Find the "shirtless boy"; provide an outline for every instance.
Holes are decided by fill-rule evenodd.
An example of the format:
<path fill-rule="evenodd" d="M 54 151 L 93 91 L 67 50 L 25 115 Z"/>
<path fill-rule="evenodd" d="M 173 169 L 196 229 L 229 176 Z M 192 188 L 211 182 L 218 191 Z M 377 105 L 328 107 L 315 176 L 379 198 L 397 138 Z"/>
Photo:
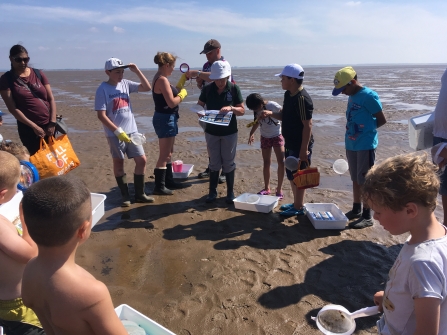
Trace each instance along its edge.
<path fill-rule="evenodd" d="M 125 328 L 115 313 L 110 294 L 106 286 L 81 267 L 75 263 L 75 254 L 78 246 L 85 242 L 90 235 L 92 220 L 91 195 L 83 181 L 75 177 L 59 176 L 45 179 L 34 184 L 25 192 L 22 202 L 23 217 L 27 225 L 31 236 L 38 246 L 39 253 L 37 257 L 29 262 L 24 271 L 22 289 L 22 295 L 25 305 L 33 309 L 39 318 L 47 334 L 54 335 L 88 335 L 92 334 L 127 335 Z"/>
<path fill-rule="evenodd" d="M 31 309 L 24 306 L 21 297 L 21 289 L 23 272 L 28 261 L 37 255 L 37 247 L 28 233 L 27 227 L 22 219 L 22 229 L 16 228 L 16 226 L 2 215 L 0 215 L 0 267 L 1 271 L 0 280 L 0 326 L 4 328 L 5 333 L 9 335 L 18 334 L 44 334 L 40 323 L 36 315 Z M 20 176 L 20 164 L 17 158 L 8 152 L 0 151 L 0 204 L 6 203 L 14 197 L 17 191 L 17 186 Z"/>

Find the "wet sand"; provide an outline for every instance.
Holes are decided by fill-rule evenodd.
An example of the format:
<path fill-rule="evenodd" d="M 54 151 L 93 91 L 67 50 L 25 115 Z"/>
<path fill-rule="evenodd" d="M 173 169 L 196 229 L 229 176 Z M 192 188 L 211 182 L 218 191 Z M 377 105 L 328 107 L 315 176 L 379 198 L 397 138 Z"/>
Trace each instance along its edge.
<path fill-rule="evenodd" d="M 113 176 L 111 159 L 101 125 L 93 109 L 94 90 L 88 99 L 92 106 L 74 106 L 66 101 L 58 101 L 58 109 L 71 129 L 69 137 L 81 161 L 81 166 L 71 172 L 85 180 L 91 191 L 107 195 L 105 215 L 93 230 L 90 239 L 78 249 L 77 262 L 108 286 L 115 306 L 128 304 L 179 335 L 220 334 L 320 334 L 311 318 L 327 303 L 341 304 L 351 311 L 373 305 L 372 295 L 384 287 L 388 271 L 407 236 L 392 237 L 376 222 L 373 227 L 361 230 L 315 230 L 306 216 L 283 219 L 278 215 L 278 207 L 268 214 L 237 210 L 225 204 L 226 185 L 218 185 L 219 198 L 215 204 L 205 204 L 209 180 L 196 177 L 207 165 L 206 143 L 195 116 L 187 107 L 198 98 L 197 89 L 194 95 L 190 96 L 180 110 L 180 132 L 176 139 L 174 158 L 194 165 L 194 171 L 185 183 L 190 187 L 175 191 L 174 196 L 155 196 L 154 204 L 134 204 L 128 209 L 120 209 L 120 195 Z M 313 164 L 321 169 L 321 185 L 307 192 L 306 202 L 333 202 L 344 211 L 349 210 L 352 204 L 351 183 L 348 174 L 338 176 L 332 169 L 332 162 L 345 156 L 343 140 L 345 100 L 316 100 L 313 131 L 315 138 Z M 251 112 L 247 111 L 250 116 L 238 120 L 239 132 L 235 193 L 256 192 L 263 188 L 261 152 L 259 148 L 259 137 L 253 148 L 247 145 Z M 412 110 L 385 114 L 389 122 L 379 130 L 380 142 L 377 154 L 378 160 L 397 154 L 413 151 L 408 146 L 407 125 L 402 121 L 421 112 Z M 140 94 L 131 97 L 138 122 L 143 123 L 149 141 L 145 145 L 148 162 L 146 177 L 146 189 L 149 194 L 154 186 L 153 171 L 158 155 L 158 143 L 151 129 L 152 99 L 150 95 Z M 356 334 L 376 333 L 375 323 L 378 317 L 358 318 Z M 15 124 L 10 120 L 0 130 L 5 139 L 18 140 Z M 293 201 L 289 184 L 284 181 L 285 203 Z M 272 187 L 276 186 L 276 163 L 272 155 Z M 126 173 L 132 177 L 134 164 L 126 161 Z M 442 209 L 439 205 L 435 214 L 442 217 Z M 76 93 L 74 85 L 66 89 Z"/>

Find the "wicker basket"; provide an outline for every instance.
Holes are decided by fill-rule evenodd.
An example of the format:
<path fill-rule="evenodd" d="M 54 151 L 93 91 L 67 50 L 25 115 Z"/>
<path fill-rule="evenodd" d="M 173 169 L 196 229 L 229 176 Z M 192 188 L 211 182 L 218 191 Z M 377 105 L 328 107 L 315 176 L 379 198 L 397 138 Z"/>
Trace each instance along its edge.
<path fill-rule="evenodd" d="M 316 167 L 312 167 L 308 166 L 308 167 L 297 171 L 294 175 L 293 183 L 297 186 L 297 189 L 305 189 L 315 187 L 319 185 L 320 181 L 320 173 L 318 168 Z"/>

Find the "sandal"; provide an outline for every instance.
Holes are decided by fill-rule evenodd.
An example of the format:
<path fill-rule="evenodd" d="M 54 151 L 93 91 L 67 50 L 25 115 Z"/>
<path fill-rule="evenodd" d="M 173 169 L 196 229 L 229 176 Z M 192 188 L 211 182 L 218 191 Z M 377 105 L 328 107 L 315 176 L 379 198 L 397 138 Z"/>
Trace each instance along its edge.
<path fill-rule="evenodd" d="M 276 192 L 276 197 L 280 198 L 278 199 L 281 200 L 284 198 L 284 194 L 281 192 Z"/>
<path fill-rule="evenodd" d="M 256 194 L 265 195 L 270 195 L 271 191 L 270 193 L 270 190 L 266 190 L 264 189 L 262 190 Z"/>

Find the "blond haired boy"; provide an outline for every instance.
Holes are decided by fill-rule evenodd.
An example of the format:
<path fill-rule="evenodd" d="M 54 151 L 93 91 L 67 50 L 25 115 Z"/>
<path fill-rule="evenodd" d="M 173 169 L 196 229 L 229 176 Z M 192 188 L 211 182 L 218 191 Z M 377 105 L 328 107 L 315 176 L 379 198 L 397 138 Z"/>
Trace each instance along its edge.
<path fill-rule="evenodd" d="M 24 303 L 36 312 L 47 334 L 62 335 L 88 335 L 93 334 L 124 335 L 128 334 L 115 312 L 109 292 L 106 286 L 81 267 L 75 263 L 75 254 L 79 245 L 86 241 L 90 235 L 92 220 L 91 195 L 83 181 L 76 177 L 60 176 L 45 179 L 34 184 L 25 192 L 22 202 L 23 215 L 31 236 L 37 244 L 39 252 L 38 256 L 29 262 L 24 271 L 22 293 Z"/>
<path fill-rule="evenodd" d="M 374 296 L 374 301 L 384 313 L 382 317 L 377 323 L 379 334 L 385 335 L 398 334 L 422 334 L 426 335 L 447 334 L 447 244 L 446 227 L 439 223 L 434 214 L 439 186 L 439 180 L 436 174 L 436 166 L 427 161 L 427 157 L 408 154 L 390 158 L 372 168 L 367 174 L 362 190 L 363 198 L 374 212 L 374 219 L 378 220 L 383 227 L 393 235 L 410 233 L 411 237 L 404 245 L 388 275 L 385 291 L 379 291 Z"/>
<path fill-rule="evenodd" d="M 25 267 L 29 260 L 37 255 L 37 247 L 29 235 L 26 224 L 22 221 L 22 229 L 20 230 L 4 216 L 0 215 L 0 326 L 4 328 L 5 333 L 9 335 L 14 334 L 44 334 L 40 323 L 37 317 L 31 309 L 24 306 L 21 296 L 22 278 Z M 6 203 L 14 197 L 17 191 L 17 186 L 20 176 L 20 164 L 17 158 L 8 152 L 0 151 L 0 204 Z"/>

